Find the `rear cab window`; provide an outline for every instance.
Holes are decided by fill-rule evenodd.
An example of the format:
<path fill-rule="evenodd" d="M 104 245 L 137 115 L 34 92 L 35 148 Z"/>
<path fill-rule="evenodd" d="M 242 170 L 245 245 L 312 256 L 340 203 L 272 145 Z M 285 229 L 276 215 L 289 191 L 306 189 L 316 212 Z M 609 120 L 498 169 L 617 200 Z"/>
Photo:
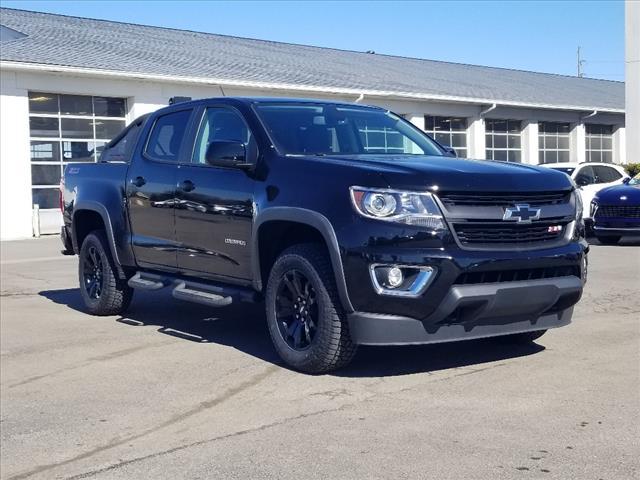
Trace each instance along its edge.
<path fill-rule="evenodd" d="M 145 153 L 150 159 L 167 162 L 178 162 L 180 154 L 188 127 L 190 118 L 192 113 L 192 109 L 186 109 L 165 114 L 160 116 L 156 119 L 149 135 L 145 149 Z"/>
<path fill-rule="evenodd" d="M 135 146 L 143 126 L 147 117 L 146 116 L 137 119 L 112 141 L 104 149 L 99 158 L 100 162 L 119 163 L 127 163 L 130 161 L 132 152 Z"/>

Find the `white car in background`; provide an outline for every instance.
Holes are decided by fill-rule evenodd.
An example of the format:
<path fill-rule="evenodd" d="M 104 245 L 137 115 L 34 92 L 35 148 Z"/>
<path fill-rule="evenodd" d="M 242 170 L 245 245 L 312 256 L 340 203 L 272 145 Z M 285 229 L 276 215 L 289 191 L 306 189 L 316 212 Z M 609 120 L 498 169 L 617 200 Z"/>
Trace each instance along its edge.
<path fill-rule="evenodd" d="M 596 193 L 602 189 L 615 185 L 622 184 L 624 179 L 629 177 L 624 168 L 618 165 L 606 163 L 592 162 L 579 163 L 577 162 L 562 162 L 560 163 L 544 164 L 543 166 L 564 172 L 572 178 L 579 188 L 583 205 L 583 216 L 587 221 L 590 220 L 590 204 Z"/>

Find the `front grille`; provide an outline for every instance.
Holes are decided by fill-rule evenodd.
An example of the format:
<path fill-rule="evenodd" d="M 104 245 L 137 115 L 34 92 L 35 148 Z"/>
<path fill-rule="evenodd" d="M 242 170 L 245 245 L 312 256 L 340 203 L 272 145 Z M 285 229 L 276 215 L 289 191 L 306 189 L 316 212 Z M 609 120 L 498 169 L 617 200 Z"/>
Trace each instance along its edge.
<path fill-rule="evenodd" d="M 509 224 L 505 222 L 499 223 L 477 223 L 464 223 L 454 224 L 454 229 L 457 237 L 461 244 L 466 245 L 478 245 L 482 244 L 489 245 L 507 244 L 516 245 L 524 245 L 556 240 L 562 237 L 567 227 L 567 223 L 538 222 L 530 224 Z M 557 227 L 561 227 L 558 231 Z"/>
<path fill-rule="evenodd" d="M 630 218 L 640 218 L 640 206 L 612 206 L 605 205 L 599 206 L 596 211 L 595 218 L 603 217 Z"/>
<path fill-rule="evenodd" d="M 496 206 L 509 207 L 518 204 L 526 204 L 538 206 L 563 204 L 569 201 L 570 192 L 541 192 L 527 193 L 523 192 L 515 193 L 478 193 L 450 192 L 438 193 L 438 196 L 443 203 L 448 206 Z"/>
<path fill-rule="evenodd" d="M 564 277 L 569 276 L 581 277 L 579 266 L 555 266 L 553 267 L 532 268 L 479 272 L 472 272 L 464 273 L 458 276 L 454 283 L 459 285 L 494 283 L 533 280 L 538 279 Z"/>

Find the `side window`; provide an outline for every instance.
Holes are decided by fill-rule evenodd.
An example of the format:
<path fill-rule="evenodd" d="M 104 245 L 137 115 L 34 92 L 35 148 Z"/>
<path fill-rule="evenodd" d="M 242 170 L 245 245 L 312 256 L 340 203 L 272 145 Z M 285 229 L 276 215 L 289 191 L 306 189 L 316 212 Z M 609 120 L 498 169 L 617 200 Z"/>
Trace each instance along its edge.
<path fill-rule="evenodd" d="M 595 183 L 595 176 L 592 167 L 588 166 L 579 169 L 575 179 L 576 185 L 581 186 L 590 185 Z"/>
<path fill-rule="evenodd" d="M 594 166 L 593 168 L 595 172 L 596 180 L 597 183 L 607 183 L 614 182 L 620 179 L 622 176 L 618 171 L 613 168 L 606 166 Z"/>
<path fill-rule="evenodd" d="M 179 161 L 179 155 L 192 110 L 183 110 L 163 115 L 157 118 L 151 132 L 146 146 L 145 153 L 151 157 L 158 160 L 175 162 Z"/>
<path fill-rule="evenodd" d="M 216 141 L 227 141 L 240 142 L 244 144 L 248 153 L 257 149 L 255 140 L 243 119 L 239 114 L 232 110 L 219 107 L 213 107 L 207 109 L 205 113 L 196 139 L 192 162 L 196 164 L 206 164 L 205 158 L 207 149 L 210 143 Z"/>
<path fill-rule="evenodd" d="M 141 129 L 144 122 L 136 122 L 131 125 L 125 130 L 124 135 L 119 138 L 113 145 L 111 145 L 103 151 L 100 157 L 100 162 L 129 162 L 133 148 L 135 145 Z"/>

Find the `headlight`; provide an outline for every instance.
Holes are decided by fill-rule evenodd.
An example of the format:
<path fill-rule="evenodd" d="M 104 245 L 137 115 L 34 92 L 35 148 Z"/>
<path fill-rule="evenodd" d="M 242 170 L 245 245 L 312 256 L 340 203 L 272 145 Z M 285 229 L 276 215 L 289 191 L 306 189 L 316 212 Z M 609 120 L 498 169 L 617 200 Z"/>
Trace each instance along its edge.
<path fill-rule="evenodd" d="M 578 220 L 582 219 L 583 215 L 583 205 L 581 195 L 578 190 L 574 190 L 574 194 L 576 207 L 576 220 Z"/>
<path fill-rule="evenodd" d="M 352 202 L 357 212 L 367 218 L 423 227 L 437 231 L 447 229 L 442 214 L 431 193 L 425 193 L 380 189 L 352 186 L 350 190 Z"/>
<path fill-rule="evenodd" d="M 593 218 L 595 217 L 596 212 L 598 208 L 598 203 L 594 198 L 591 203 L 590 213 L 590 217 Z"/>

